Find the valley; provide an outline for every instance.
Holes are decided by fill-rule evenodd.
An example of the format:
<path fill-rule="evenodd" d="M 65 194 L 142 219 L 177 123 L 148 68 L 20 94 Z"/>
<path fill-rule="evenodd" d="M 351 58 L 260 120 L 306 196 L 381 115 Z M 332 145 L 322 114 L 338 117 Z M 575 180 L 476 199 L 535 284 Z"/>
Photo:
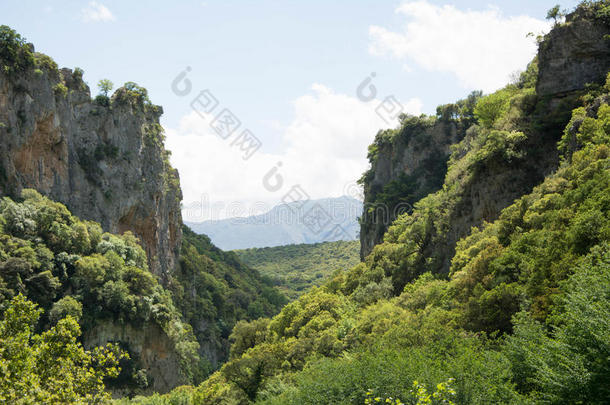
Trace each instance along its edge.
<path fill-rule="evenodd" d="M 537 37 L 537 55 L 500 89 L 466 92 L 460 100 L 437 106 L 435 114 L 398 114 L 396 124 L 371 133 L 365 173 L 353 173 L 364 193 L 362 201 L 347 195 L 277 204 L 265 213 L 235 218 L 192 220 L 182 196 L 188 173 L 177 172 L 165 143 L 176 131 L 161 126 L 162 107 L 153 104 L 146 89 L 131 81 L 111 92 L 112 83 L 100 82 L 100 93 L 93 96 L 82 69 L 61 68 L 11 27 L 0 25 L 0 402 L 12 404 L 112 403 L 118 405 L 389 404 L 609 404 L 610 398 L 610 1 L 583 1 L 566 13 L 557 6 L 548 12 L 549 31 Z M 316 205 L 331 215 L 319 230 L 306 218 Z M 340 145 L 337 157 L 348 153 L 350 145 Z M 335 173 L 326 173 L 316 181 L 331 181 Z M 322 161 L 311 155 L 312 167 Z M 284 214 L 299 211 L 292 220 Z"/>

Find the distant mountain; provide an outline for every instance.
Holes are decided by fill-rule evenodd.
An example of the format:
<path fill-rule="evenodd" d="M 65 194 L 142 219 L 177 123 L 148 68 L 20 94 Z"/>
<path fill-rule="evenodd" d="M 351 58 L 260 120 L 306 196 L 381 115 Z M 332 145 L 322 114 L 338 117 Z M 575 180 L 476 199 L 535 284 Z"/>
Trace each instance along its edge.
<path fill-rule="evenodd" d="M 358 218 L 362 212 L 362 202 L 349 196 L 316 200 L 298 201 L 276 206 L 266 213 L 254 216 L 197 222 L 185 222 L 194 232 L 208 235 L 214 244 L 224 250 L 244 249 L 258 247 L 269 247 L 293 244 L 314 243 L 343 240 L 353 240 L 358 239 L 359 227 Z"/>

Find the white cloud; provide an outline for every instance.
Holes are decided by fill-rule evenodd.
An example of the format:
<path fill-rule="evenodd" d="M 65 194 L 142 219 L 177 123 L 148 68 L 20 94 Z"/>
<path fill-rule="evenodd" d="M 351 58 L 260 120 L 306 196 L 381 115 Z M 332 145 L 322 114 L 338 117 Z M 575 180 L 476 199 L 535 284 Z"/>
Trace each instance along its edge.
<path fill-rule="evenodd" d="M 81 9 L 81 20 L 84 22 L 105 22 L 114 21 L 117 19 L 115 17 L 107 7 L 100 3 L 93 1 L 91 1 L 86 8 Z"/>
<path fill-rule="evenodd" d="M 293 185 L 298 184 L 313 198 L 321 198 L 346 194 L 346 188 L 354 183 L 367 168 L 367 148 L 380 128 L 389 127 L 374 111 L 380 101 L 375 99 L 365 104 L 354 97 L 336 93 L 321 84 L 312 85 L 311 92 L 294 100 L 294 118 L 289 124 L 281 127 L 282 147 L 280 153 L 267 153 L 264 146 L 248 160 L 243 160 L 239 149 L 230 145 L 233 137 L 223 141 L 210 127 L 211 117 L 202 118 L 195 112 L 185 115 L 176 129 L 168 128 L 166 146 L 172 153 L 172 164 L 179 170 L 185 205 L 207 199 L 212 204 L 216 203 L 251 208 L 258 202 L 268 208 L 278 203 Z M 275 192 L 266 190 L 262 182 L 263 178 L 280 161 L 281 165 L 278 172 L 284 180 L 282 188 Z M 413 99 L 402 103 L 406 111 L 418 115 L 421 111 L 421 100 Z M 242 212 L 226 212 L 218 214 L 215 218 L 249 214 L 242 210 Z M 211 218 L 207 210 L 199 220 Z"/>
<path fill-rule="evenodd" d="M 529 32 L 539 33 L 548 29 L 551 23 L 527 16 L 504 17 L 497 8 L 490 8 L 484 11 L 460 10 L 451 5 L 437 6 L 424 1 L 406 1 L 396 9 L 396 13 L 405 15 L 407 20 L 401 32 L 393 32 L 383 27 L 377 26 L 368 27 L 371 41 L 369 48 L 370 53 L 377 55 L 388 54 L 398 59 L 413 62 L 428 70 L 454 73 L 463 87 L 492 91 L 506 84 L 511 73 L 523 69 L 536 53 L 536 46 L 532 38 L 525 38 Z"/>

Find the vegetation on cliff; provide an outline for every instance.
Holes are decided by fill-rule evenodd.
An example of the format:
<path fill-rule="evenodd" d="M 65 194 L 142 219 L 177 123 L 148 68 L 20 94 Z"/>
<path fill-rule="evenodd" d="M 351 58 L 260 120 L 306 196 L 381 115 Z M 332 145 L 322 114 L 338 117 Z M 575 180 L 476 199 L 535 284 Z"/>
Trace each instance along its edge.
<path fill-rule="evenodd" d="M 548 59 L 538 57 L 516 81 L 490 95 L 475 93 L 460 102 L 440 106 L 435 117 L 404 117 L 399 129 L 380 132 L 368 152 L 373 164 L 400 142 L 426 145 L 426 131 L 439 130 L 444 142 L 455 139 L 448 156 L 423 161 L 421 176 L 430 176 L 432 183 L 423 185 L 407 175 L 375 185 L 373 200 L 389 205 L 412 204 L 414 210 L 400 214 L 364 261 L 333 275 L 279 310 L 287 301 L 266 278 L 241 263 L 236 253 L 219 251 L 208 238 L 184 228 L 179 265 L 162 286 L 147 269 L 147 258 L 134 236 L 104 233 L 97 223 L 77 219 L 63 206 L 27 189 L 17 201 L 5 197 L 0 204 L 0 313 L 0 372 L 9 383 L 0 383 L 0 395 L 9 400 L 21 395 L 57 395 L 53 401 L 103 400 L 102 383 L 108 377 L 122 383 L 147 385 L 147 376 L 112 346 L 87 352 L 76 342 L 80 324 L 85 332 L 105 318 L 119 324 L 156 324 L 169 338 L 188 380 L 197 381 L 214 372 L 200 385 L 180 387 L 167 394 L 121 399 L 119 403 L 160 404 L 364 404 L 381 402 L 399 404 L 579 403 L 602 404 L 610 402 L 610 116 L 610 77 L 582 88 L 555 93 L 546 73 Z M 583 21 L 604 29 L 604 42 L 610 29 L 610 1 L 583 2 L 556 31 Z M 271 270 L 285 259 L 313 255 L 316 247 L 241 252 L 250 261 Z M 146 91 L 131 83 L 115 94 L 113 101 L 149 109 Z M 49 376 L 61 368 L 73 385 L 63 385 Z M 540 44 L 541 53 L 551 49 L 552 32 Z M 19 44 L 12 56 L 28 50 L 19 37 L 10 37 Z M 367 185 L 376 176 L 375 167 L 362 178 Z M 600 60 L 595 68 L 608 74 L 608 62 Z M 296 264 L 325 259 L 323 255 L 298 260 Z M 207 363 L 200 354 L 221 353 Z M 162 135 L 158 128 L 150 127 L 151 135 Z M 29 393 L 29 380 L 39 391 Z M 214 367 L 227 358 L 227 362 L 215 371 Z M 547 80 L 541 94 L 540 79 Z M 223 349 L 231 342 L 230 354 Z"/>
<path fill-rule="evenodd" d="M 11 300 L 0 322 L 0 400 L 4 403 L 20 404 L 39 403 L 65 403 L 82 404 L 101 403 L 109 400 L 110 396 L 105 390 L 104 379 L 117 377 L 119 373 L 118 363 L 127 356 L 117 345 L 111 344 L 86 351 L 78 340 L 80 333 L 80 326 L 72 315 L 59 319 L 55 319 L 52 328 L 40 334 L 36 333 L 35 329 L 42 311 L 20 293 Z"/>
<path fill-rule="evenodd" d="M 151 322 L 157 324 L 171 340 L 182 365 L 180 372 L 184 373 L 184 381 L 190 380 L 198 360 L 197 345 L 190 326 L 181 320 L 181 315 L 174 305 L 171 295 L 148 270 L 146 256 L 135 237 L 128 232 L 121 236 L 103 232 L 99 224 L 89 221 L 83 221 L 71 214 L 64 205 L 52 201 L 33 190 L 22 191 L 22 201 L 14 201 L 6 196 L 0 203 L 0 308 L 5 311 L 12 299 L 21 293 L 40 307 L 41 313 L 35 324 L 37 330 L 44 330 L 54 326 L 67 315 L 78 321 L 85 333 L 106 318 L 120 324 L 140 325 Z M 136 375 L 120 375 L 119 380 L 126 384 L 136 384 L 135 380 L 145 388 L 147 384 L 145 373 L 136 379 Z M 124 364 L 123 369 L 137 373 L 142 367 L 135 358 L 135 364 Z"/>
<path fill-rule="evenodd" d="M 296 299 L 272 319 L 237 324 L 232 334 L 231 360 L 199 387 L 180 392 L 184 399 L 213 404 L 259 403 L 272 404 L 361 404 L 374 399 L 398 398 L 405 403 L 419 403 L 418 393 L 432 392 L 437 385 L 450 381 L 454 403 L 607 403 L 610 399 L 607 383 L 610 374 L 608 329 L 610 309 L 610 110 L 610 80 L 565 96 L 559 101 L 536 94 L 536 62 L 515 83 L 479 99 L 472 110 L 472 122 L 463 139 L 453 147 L 442 188 L 417 202 L 413 212 L 400 216 L 365 261 Z M 469 217 L 468 206 L 478 210 L 472 192 L 495 194 L 510 186 L 516 187 L 496 204 L 489 219 Z M 137 400 L 141 403 L 169 403 L 175 393 L 162 397 Z M 608 3 L 584 3 L 581 8 L 599 10 Z M 602 18 L 586 12 L 571 18 Z"/>
<path fill-rule="evenodd" d="M 260 277 L 258 272 L 244 265 L 233 252 L 224 252 L 213 245 L 207 236 L 196 234 L 184 225 L 179 267 L 175 271 L 170 286 L 174 301 L 185 319 L 194 328 L 194 332 L 205 352 L 212 350 L 219 354 L 203 363 L 195 380 L 200 380 L 228 358 L 228 338 L 236 323 L 241 320 L 253 320 L 263 316 L 267 317 L 275 315 L 287 301 L 285 297 L 267 281 Z"/>
<path fill-rule="evenodd" d="M 108 80 L 101 80 L 99 96 L 92 100 L 81 69 L 60 69 L 49 56 L 34 52 L 34 47 L 8 26 L 0 26 L 0 77 L 2 97 L 12 101 L 2 106 L 0 128 L 2 157 L 0 164 L 0 196 L 7 196 L 0 205 L 0 314 L 13 296 L 23 293 L 43 310 L 36 330 L 46 330 L 68 314 L 78 320 L 83 329 L 82 342 L 118 341 L 132 358 L 120 360 L 121 374 L 107 383 L 110 388 L 132 393 L 169 390 L 178 384 L 199 382 L 229 357 L 228 339 L 235 322 L 277 314 L 286 299 L 254 271 L 241 263 L 234 254 L 220 251 L 204 236 L 198 236 L 186 229 L 183 242 L 180 209 L 181 193 L 178 172 L 169 165 L 170 154 L 164 147 L 164 131 L 158 121 L 163 109 L 151 103 L 146 89 L 130 81 L 109 96 L 112 85 Z M 124 233 L 119 236 L 102 230 Z"/>

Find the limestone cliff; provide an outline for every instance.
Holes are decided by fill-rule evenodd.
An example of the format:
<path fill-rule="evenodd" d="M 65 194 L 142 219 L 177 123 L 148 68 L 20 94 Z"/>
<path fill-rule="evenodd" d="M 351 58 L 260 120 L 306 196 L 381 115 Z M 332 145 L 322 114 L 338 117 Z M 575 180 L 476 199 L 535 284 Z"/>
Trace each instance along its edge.
<path fill-rule="evenodd" d="M 174 344 L 165 332 L 156 323 L 147 323 L 137 327 L 130 324 L 124 324 L 108 321 L 101 321 L 94 328 L 86 331 L 83 337 L 84 346 L 88 349 L 98 346 L 102 346 L 108 342 L 120 342 L 123 348 L 128 350 L 131 358 L 137 360 L 137 366 L 146 371 L 147 388 L 139 392 L 166 392 L 175 387 L 189 383 L 181 372 L 182 368 L 179 361 L 179 356 L 176 352 Z M 130 388 L 122 386 L 113 389 L 115 395 L 130 393 Z"/>
<path fill-rule="evenodd" d="M 598 18 L 595 8 L 581 7 L 574 12 L 568 15 L 564 24 L 557 25 L 546 37 L 540 45 L 538 57 L 540 65 L 540 70 L 536 89 L 539 96 L 551 95 L 555 97 L 563 96 L 582 89 L 589 83 L 604 83 L 610 63 L 610 41 L 605 37 L 609 34 L 608 18 Z"/>
<path fill-rule="evenodd" d="M 423 241 L 424 255 L 438 255 L 437 272 L 447 272 L 456 241 L 468 234 L 471 227 L 496 219 L 500 211 L 541 181 L 546 175 L 555 170 L 559 162 L 556 145 L 570 117 L 571 110 L 580 103 L 579 97 L 587 86 L 603 83 L 610 67 L 610 20 L 593 6 L 579 8 L 567 17 L 565 23 L 558 24 L 541 40 L 538 56 L 521 78 L 521 82 L 511 85 L 523 88 L 531 86 L 531 92 L 525 92 L 526 96 L 511 101 L 516 116 L 527 117 L 506 125 L 506 130 L 522 130 L 528 139 L 519 146 L 521 157 L 485 162 L 478 170 L 479 175 L 463 182 L 447 217 L 445 236 L 434 242 Z M 369 149 L 371 168 L 362 178 L 365 195 L 365 206 L 361 221 L 361 255 L 363 260 L 382 239 L 389 225 L 396 217 L 394 211 L 397 204 L 404 204 L 403 211 L 430 192 L 440 189 L 446 172 L 438 162 L 446 162 L 453 144 L 465 137 L 466 145 L 456 145 L 454 159 L 457 165 L 460 159 L 459 147 L 468 148 L 468 133 L 476 138 L 477 122 L 469 109 L 467 99 L 454 104 L 439 107 L 436 117 L 419 117 L 404 121 L 399 129 L 380 132 Z M 375 212 L 383 206 L 383 219 Z"/>
<path fill-rule="evenodd" d="M 369 159 L 371 163 L 371 169 L 365 173 L 362 179 L 365 194 L 364 209 L 360 222 L 361 259 L 365 258 L 372 250 L 374 246 L 382 241 L 386 230 L 399 214 L 410 211 L 415 202 L 426 195 L 437 190 L 442 184 L 446 170 L 446 163 L 450 154 L 450 145 L 458 142 L 463 135 L 454 121 L 428 118 L 405 117 L 399 129 L 382 131 L 376 136 L 375 142 L 369 149 Z"/>
<path fill-rule="evenodd" d="M 100 222 L 105 230 L 117 233 L 132 231 L 140 240 L 148 256 L 150 270 L 164 281 L 177 263 L 181 239 L 180 189 L 178 175 L 168 162 L 168 153 L 164 148 L 159 118 L 162 113 L 162 108 L 149 103 L 145 90 L 132 83 L 117 90 L 111 98 L 99 97 L 93 102 L 88 86 L 83 82 L 81 70 L 57 69 L 53 61 L 45 55 L 37 54 L 34 61 L 18 63 L 10 60 L 1 60 L 4 67 L 14 64 L 16 68 L 0 70 L 0 194 L 16 196 L 24 188 L 33 188 L 55 200 L 62 202 L 75 214 L 82 218 Z"/>

